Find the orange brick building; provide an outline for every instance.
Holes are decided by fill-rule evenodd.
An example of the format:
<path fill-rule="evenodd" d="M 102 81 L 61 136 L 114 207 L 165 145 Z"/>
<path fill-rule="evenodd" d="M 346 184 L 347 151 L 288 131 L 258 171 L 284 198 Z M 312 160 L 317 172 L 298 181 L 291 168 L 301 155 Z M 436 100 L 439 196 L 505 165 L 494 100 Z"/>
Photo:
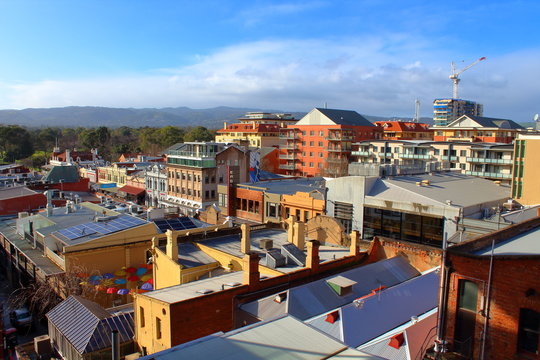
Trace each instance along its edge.
<path fill-rule="evenodd" d="M 280 138 L 285 142 L 281 145 L 280 162 L 280 172 L 287 175 L 300 176 L 325 176 L 336 177 L 347 175 L 349 159 L 352 147 L 352 143 L 364 140 L 381 138 L 383 130 L 373 124 L 355 111 L 315 108 L 295 124 L 281 130 Z"/>

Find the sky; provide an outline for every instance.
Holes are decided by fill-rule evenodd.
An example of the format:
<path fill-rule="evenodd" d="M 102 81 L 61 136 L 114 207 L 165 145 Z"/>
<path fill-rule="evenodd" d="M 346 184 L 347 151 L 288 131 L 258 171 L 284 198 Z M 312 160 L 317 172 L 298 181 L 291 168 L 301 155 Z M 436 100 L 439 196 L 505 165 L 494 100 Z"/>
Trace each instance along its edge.
<path fill-rule="evenodd" d="M 460 74 L 459 97 L 484 103 L 484 116 L 506 118 L 521 122 L 530 121 L 540 109 L 540 1 L 461 1 L 307 0 L 301 1 L 169 0 L 0 0 L 0 109 L 13 109 L 68 106 L 147 107 L 176 107 L 207 108 L 219 106 L 243 107 L 289 111 L 308 111 L 315 107 L 355 110 L 362 114 L 385 116 L 413 117 L 416 99 L 420 99 L 422 116 L 432 117 L 432 103 L 435 98 L 451 97 L 450 62 L 455 61 L 459 70 L 483 56 L 487 59 Z"/>

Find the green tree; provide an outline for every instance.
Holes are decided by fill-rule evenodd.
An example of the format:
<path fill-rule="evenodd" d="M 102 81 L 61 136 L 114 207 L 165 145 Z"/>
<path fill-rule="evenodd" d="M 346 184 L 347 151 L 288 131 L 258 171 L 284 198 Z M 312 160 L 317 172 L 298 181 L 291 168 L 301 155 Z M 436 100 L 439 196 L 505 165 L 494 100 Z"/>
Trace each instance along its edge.
<path fill-rule="evenodd" d="M 25 128 L 14 125 L 10 125 L 8 126 L 0 126 L 0 154 L 3 161 L 11 162 L 28 157 L 33 153 L 33 145 L 31 135 Z"/>
<path fill-rule="evenodd" d="M 200 141 L 210 141 L 214 139 L 214 135 L 213 132 L 202 126 L 198 126 L 194 128 L 192 128 L 185 134 L 184 139 L 185 142 Z"/>
<path fill-rule="evenodd" d="M 184 134 L 185 134 L 185 130 L 181 128 L 173 126 L 165 126 L 159 130 L 159 142 L 163 149 L 171 146 L 177 143 L 183 142 Z"/>

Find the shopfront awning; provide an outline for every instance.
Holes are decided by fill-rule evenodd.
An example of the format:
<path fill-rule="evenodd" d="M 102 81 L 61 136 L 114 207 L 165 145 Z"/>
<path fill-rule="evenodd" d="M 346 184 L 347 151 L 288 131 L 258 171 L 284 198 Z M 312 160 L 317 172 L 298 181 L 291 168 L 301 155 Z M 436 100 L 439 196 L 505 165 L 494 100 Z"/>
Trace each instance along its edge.
<path fill-rule="evenodd" d="M 145 189 L 143 189 L 128 185 L 126 185 L 118 189 L 119 192 L 124 192 L 124 193 L 136 196 L 138 196 L 145 192 Z"/>

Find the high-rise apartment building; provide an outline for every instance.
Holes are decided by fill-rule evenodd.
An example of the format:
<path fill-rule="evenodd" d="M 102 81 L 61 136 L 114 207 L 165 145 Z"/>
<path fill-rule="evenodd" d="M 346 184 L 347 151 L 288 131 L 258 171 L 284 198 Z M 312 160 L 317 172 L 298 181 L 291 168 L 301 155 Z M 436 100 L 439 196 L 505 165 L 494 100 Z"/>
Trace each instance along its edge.
<path fill-rule="evenodd" d="M 446 99 L 435 99 L 433 104 L 434 106 L 434 113 L 433 118 L 434 122 L 434 126 L 446 126 L 458 118 L 463 115 L 477 116 L 482 117 L 483 115 L 483 105 L 472 101 L 460 99 L 444 98 Z"/>
<path fill-rule="evenodd" d="M 352 148 L 352 143 L 364 140 L 382 138 L 382 128 L 376 126 L 355 111 L 315 108 L 295 124 L 281 130 L 280 138 L 285 142 L 280 147 L 280 168 L 286 175 L 305 176 L 320 176 L 337 177 L 347 175 L 349 159 Z"/>

